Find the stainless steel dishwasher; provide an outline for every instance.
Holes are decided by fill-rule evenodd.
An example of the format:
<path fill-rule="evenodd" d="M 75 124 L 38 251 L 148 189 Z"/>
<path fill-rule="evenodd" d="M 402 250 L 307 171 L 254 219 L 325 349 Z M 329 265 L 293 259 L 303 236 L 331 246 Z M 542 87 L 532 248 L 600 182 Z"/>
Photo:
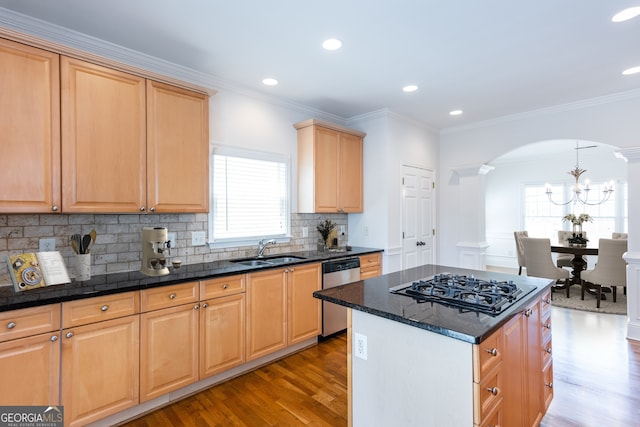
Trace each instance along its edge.
<path fill-rule="evenodd" d="M 360 280 L 360 259 L 357 257 L 350 257 L 327 261 L 322 264 L 323 275 L 322 284 L 323 289 L 331 288 Z M 322 337 L 326 337 L 344 331 L 347 326 L 347 308 L 330 302 L 322 301 Z"/>

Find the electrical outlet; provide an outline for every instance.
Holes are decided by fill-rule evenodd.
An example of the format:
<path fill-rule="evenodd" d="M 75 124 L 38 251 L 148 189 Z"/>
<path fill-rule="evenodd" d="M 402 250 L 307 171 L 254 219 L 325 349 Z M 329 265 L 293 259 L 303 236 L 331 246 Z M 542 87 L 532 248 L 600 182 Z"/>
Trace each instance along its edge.
<path fill-rule="evenodd" d="M 177 247 L 177 233 L 175 232 L 169 232 L 168 235 L 168 239 L 170 242 L 171 248 L 173 249 Z"/>
<path fill-rule="evenodd" d="M 302 237 L 304 238 L 308 237 L 308 227 L 303 227 L 302 230 Z"/>
<path fill-rule="evenodd" d="M 195 231 L 197 232 L 192 232 L 192 246 L 201 246 L 206 245 L 206 232 L 204 231 Z"/>
<path fill-rule="evenodd" d="M 43 238 L 39 240 L 39 251 L 42 252 L 46 252 L 55 251 L 56 238 Z"/>
<path fill-rule="evenodd" d="M 367 336 L 355 332 L 354 347 L 355 345 L 354 352 L 355 356 L 364 360 L 367 360 Z"/>

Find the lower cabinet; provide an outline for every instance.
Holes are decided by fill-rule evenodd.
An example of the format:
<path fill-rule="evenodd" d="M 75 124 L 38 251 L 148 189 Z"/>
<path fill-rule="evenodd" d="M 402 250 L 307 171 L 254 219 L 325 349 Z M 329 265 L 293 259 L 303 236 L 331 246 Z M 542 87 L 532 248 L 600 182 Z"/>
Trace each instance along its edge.
<path fill-rule="evenodd" d="M 60 304 L 0 312 L 0 406 L 13 405 L 59 405 L 60 353 L 59 337 L 60 333 Z"/>
<path fill-rule="evenodd" d="M 139 388 L 139 315 L 129 316 L 62 330 L 62 402 L 65 412 L 65 426 L 82 426 L 138 404 Z"/>
<path fill-rule="evenodd" d="M 382 275 L 382 254 L 378 252 L 360 256 L 360 279 L 363 280 Z"/>
<path fill-rule="evenodd" d="M 321 326 L 321 301 L 312 297 L 313 292 L 320 289 L 321 281 L 321 264 L 313 263 L 255 273 L 247 275 L 247 360 L 253 360 L 291 345 L 319 335 Z"/>
<path fill-rule="evenodd" d="M 198 351 L 199 321 L 198 282 L 151 289 L 142 291 L 142 298 L 140 336 L 140 401 L 145 402 L 198 381 Z M 181 305 L 173 306 L 173 302 L 186 300 L 192 301 Z M 150 307 L 164 307 L 168 307 L 152 311 L 144 312 Z"/>

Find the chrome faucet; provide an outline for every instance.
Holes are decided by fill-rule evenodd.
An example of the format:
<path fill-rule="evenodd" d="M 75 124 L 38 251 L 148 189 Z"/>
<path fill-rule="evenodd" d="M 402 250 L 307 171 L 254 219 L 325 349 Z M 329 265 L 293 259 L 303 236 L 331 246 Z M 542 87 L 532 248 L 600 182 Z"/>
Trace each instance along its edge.
<path fill-rule="evenodd" d="M 269 244 L 275 245 L 276 241 L 273 239 L 268 240 L 266 239 L 262 239 L 258 244 L 258 253 L 257 257 L 262 259 L 264 251 Z"/>

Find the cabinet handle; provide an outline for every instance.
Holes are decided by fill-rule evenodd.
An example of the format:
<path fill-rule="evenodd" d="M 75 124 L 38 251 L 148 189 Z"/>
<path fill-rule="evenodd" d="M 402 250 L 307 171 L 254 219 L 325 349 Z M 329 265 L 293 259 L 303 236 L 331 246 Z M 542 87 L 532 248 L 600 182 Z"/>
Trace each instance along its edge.
<path fill-rule="evenodd" d="M 486 390 L 492 394 L 492 395 L 497 396 L 500 390 L 496 387 L 487 387 Z"/>
<path fill-rule="evenodd" d="M 290 272 L 294 272 L 294 268 L 290 268 L 289 271 Z"/>
<path fill-rule="evenodd" d="M 154 212 L 155 212 L 155 207 L 151 207 L 149 210 L 149 211 Z"/>
<path fill-rule="evenodd" d="M 199 306 L 197 303 L 194 307 L 194 310 L 199 310 Z"/>
<path fill-rule="evenodd" d="M 208 303 L 203 303 L 202 306 L 203 308 L 207 308 L 208 307 Z"/>
<path fill-rule="evenodd" d="M 7 329 L 12 329 L 16 327 L 16 323 L 14 322 L 10 322 L 6 325 Z"/>
<path fill-rule="evenodd" d="M 491 349 L 486 349 L 486 352 L 490 354 L 495 357 L 496 356 L 498 355 L 498 351 L 497 348 L 493 348 Z"/>
<path fill-rule="evenodd" d="M 552 350 L 550 346 L 549 348 L 545 349 L 545 352 L 549 354 L 553 353 L 552 352 Z"/>
<path fill-rule="evenodd" d="M 67 337 L 65 338 L 69 338 L 68 339 L 74 336 L 74 333 L 72 332 L 67 332 L 65 336 Z"/>
<path fill-rule="evenodd" d="M 101 311 L 106 312 L 109 308 L 109 306 L 108 305 L 104 305 L 101 307 Z"/>
<path fill-rule="evenodd" d="M 59 209 L 60 208 L 56 205 L 53 205 L 52 207 L 52 211 L 57 212 Z"/>
<path fill-rule="evenodd" d="M 549 383 L 545 383 L 545 387 L 546 386 L 549 388 L 553 388 L 553 383 L 551 382 Z"/>
<path fill-rule="evenodd" d="M 524 313 L 524 314 L 526 317 L 530 317 L 531 316 L 533 312 L 532 309 L 526 309 Z"/>
<path fill-rule="evenodd" d="M 175 293 L 171 293 L 169 296 L 170 299 L 174 299 L 176 298 L 176 294 Z"/>
<path fill-rule="evenodd" d="M 545 328 L 549 330 L 551 329 L 551 324 L 546 324 L 542 326 L 544 327 L 542 328 Z"/>
<path fill-rule="evenodd" d="M 228 287 L 228 284 L 225 283 L 222 287 L 224 289 L 228 289 L 229 285 Z"/>
<path fill-rule="evenodd" d="M 548 299 L 544 299 L 543 302 L 547 304 L 551 304 L 551 299 L 547 298 Z"/>
<path fill-rule="evenodd" d="M 50 341 L 52 342 L 56 342 L 58 340 L 58 336 L 57 335 L 53 335 L 52 337 L 51 335 Z"/>

